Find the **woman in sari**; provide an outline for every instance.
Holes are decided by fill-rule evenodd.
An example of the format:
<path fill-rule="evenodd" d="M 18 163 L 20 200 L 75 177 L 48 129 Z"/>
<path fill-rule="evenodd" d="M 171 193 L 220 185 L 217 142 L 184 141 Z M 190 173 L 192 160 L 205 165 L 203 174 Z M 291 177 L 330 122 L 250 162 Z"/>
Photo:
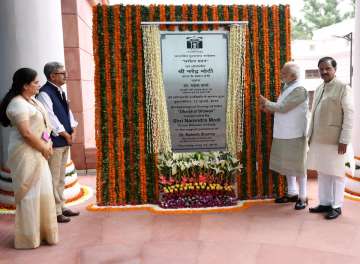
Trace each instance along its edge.
<path fill-rule="evenodd" d="M 29 68 L 21 68 L 14 73 L 12 86 L 0 104 L 0 121 L 3 126 L 10 126 L 10 132 L 8 154 L 8 165 L 11 171 L 13 183 L 16 207 L 15 228 L 15 248 L 22 249 L 37 248 L 42 241 L 55 245 L 58 241 L 58 227 L 56 217 L 56 213 L 55 202 L 53 194 L 51 175 L 47 160 L 52 155 L 52 144 L 49 135 L 51 129 L 49 125 L 47 114 L 41 103 L 34 98 L 38 91 L 40 86 L 36 71 Z"/>

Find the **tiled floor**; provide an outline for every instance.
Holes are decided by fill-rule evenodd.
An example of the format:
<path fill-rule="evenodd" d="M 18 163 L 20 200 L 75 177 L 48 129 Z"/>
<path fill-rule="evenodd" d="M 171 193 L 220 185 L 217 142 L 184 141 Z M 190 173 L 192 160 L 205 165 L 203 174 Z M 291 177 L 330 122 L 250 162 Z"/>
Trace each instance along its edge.
<path fill-rule="evenodd" d="M 324 220 L 321 215 L 309 214 L 308 210 L 296 211 L 292 209 L 293 205 L 259 204 L 235 213 L 220 213 L 196 215 L 155 215 L 148 212 L 90 212 L 85 210 L 85 205 L 91 202 L 77 206 L 81 213 L 79 217 L 73 218 L 70 223 L 60 225 L 60 243 L 55 246 L 43 246 L 34 250 L 13 250 L 13 216 L 0 216 L 0 263 L 17 263 L 21 264 L 36 263 L 69 263 L 124 263 L 128 264 L 195 263 L 201 264 L 222 263 L 260 264 L 264 263 L 289 264 L 360 264 L 360 202 L 345 200 L 342 217 L 332 221 Z M 309 188 L 310 206 L 316 205 L 316 180 L 309 180 Z M 80 180 L 83 184 L 94 186 L 95 176 L 81 176 Z"/>

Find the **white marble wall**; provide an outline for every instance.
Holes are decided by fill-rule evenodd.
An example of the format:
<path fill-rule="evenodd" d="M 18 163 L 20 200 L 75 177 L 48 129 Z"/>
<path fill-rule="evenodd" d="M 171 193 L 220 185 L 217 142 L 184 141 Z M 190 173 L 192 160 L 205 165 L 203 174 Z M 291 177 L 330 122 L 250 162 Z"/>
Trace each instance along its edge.
<path fill-rule="evenodd" d="M 64 62 L 64 52 L 62 22 L 61 9 L 61 0 L 0 0 L 0 7 L 0 97 L 2 98 L 9 88 L 11 84 L 12 75 L 18 68 L 25 67 L 29 67 L 33 68 L 37 71 L 42 82 L 46 81 L 43 73 L 43 67 L 46 62 L 53 61 L 57 61 Z M 7 158 L 8 130 L 1 127 L 0 132 L 0 160 L 2 166 Z"/>
<path fill-rule="evenodd" d="M 360 157 L 360 1 L 356 1 L 356 12 L 355 27 L 355 31 L 353 37 L 354 38 L 353 47 L 353 88 L 355 107 L 355 127 L 353 135 L 353 141 L 355 156 Z"/>

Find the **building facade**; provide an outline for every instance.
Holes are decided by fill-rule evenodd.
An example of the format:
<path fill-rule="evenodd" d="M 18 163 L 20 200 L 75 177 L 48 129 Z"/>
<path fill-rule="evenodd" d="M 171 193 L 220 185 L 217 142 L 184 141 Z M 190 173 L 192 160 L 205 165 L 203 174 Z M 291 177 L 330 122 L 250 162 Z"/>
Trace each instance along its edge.
<path fill-rule="evenodd" d="M 0 0 L 0 55 L 2 59 L 0 65 L 0 97 L 4 96 L 11 84 L 11 78 L 16 69 L 27 66 L 35 69 L 39 74 L 41 81 L 45 83 L 45 78 L 42 72 L 45 62 L 56 61 L 64 62 L 68 73 L 67 86 L 67 92 L 71 108 L 79 124 L 76 138 L 71 150 L 72 158 L 78 169 L 91 169 L 96 167 L 95 123 L 94 116 L 95 108 L 94 87 L 94 69 L 92 39 L 92 7 L 99 3 L 107 4 L 109 0 L 54 0 L 50 1 L 40 0 Z M 355 36 L 360 36 L 360 1 L 356 1 L 356 7 L 355 30 L 346 26 L 340 29 L 326 28 L 315 32 L 314 39 L 309 42 L 293 41 L 293 56 L 300 64 L 304 70 L 304 77 L 306 77 L 306 87 L 312 91 L 321 81 L 317 75 L 317 60 L 322 56 L 328 55 L 334 56 L 339 62 L 338 77 L 349 83 L 349 42 L 341 37 L 353 30 L 353 57 L 354 73 L 352 81 L 354 89 L 355 100 L 360 103 L 360 90 L 356 87 L 360 86 L 360 48 L 360 39 Z M 358 103 L 356 107 L 356 117 L 354 139 L 355 154 L 360 157 L 360 108 Z M 0 128 L 1 149 L 0 154 L 1 166 L 6 166 L 8 134 L 7 129 Z M 329 54 L 329 52 L 325 53 L 325 45 L 334 52 Z"/>

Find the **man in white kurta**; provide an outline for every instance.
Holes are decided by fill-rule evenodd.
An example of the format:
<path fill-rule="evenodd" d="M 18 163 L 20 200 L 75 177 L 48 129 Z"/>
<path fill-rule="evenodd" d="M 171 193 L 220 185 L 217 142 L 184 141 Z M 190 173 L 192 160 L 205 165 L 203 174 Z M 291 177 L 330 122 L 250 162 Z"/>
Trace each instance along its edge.
<path fill-rule="evenodd" d="M 306 89 L 303 86 L 299 79 L 300 73 L 300 69 L 298 65 L 292 62 L 288 62 L 283 67 L 281 71 L 281 79 L 285 84 L 281 94 L 276 102 L 272 102 L 261 96 L 260 99 L 263 110 L 274 113 L 273 139 L 270 156 L 270 169 L 286 176 L 287 182 L 287 194 L 274 200 L 277 203 L 281 203 L 296 202 L 295 207 L 296 210 L 304 209 L 307 204 L 306 184 L 307 180 L 305 165 L 307 148 L 306 137 L 308 109 L 308 98 Z M 298 180 L 299 188 L 297 188 L 296 180 Z"/>
<path fill-rule="evenodd" d="M 342 213 L 341 209 L 343 202 L 345 183 L 345 164 L 352 161 L 353 157 L 353 152 L 350 144 L 353 125 L 353 116 L 354 108 L 351 88 L 336 78 L 335 75 L 337 63 L 332 57 L 324 57 L 319 60 L 318 66 L 321 77 L 324 81 L 316 90 L 313 103 L 312 116 L 309 132 L 309 148 L 307 167 L 318 172 L 318 187 L 319 205 L 309 209 L 311 213 L 326 213 L 325 219 L 335 219 Z"/>

